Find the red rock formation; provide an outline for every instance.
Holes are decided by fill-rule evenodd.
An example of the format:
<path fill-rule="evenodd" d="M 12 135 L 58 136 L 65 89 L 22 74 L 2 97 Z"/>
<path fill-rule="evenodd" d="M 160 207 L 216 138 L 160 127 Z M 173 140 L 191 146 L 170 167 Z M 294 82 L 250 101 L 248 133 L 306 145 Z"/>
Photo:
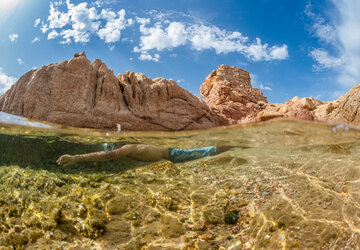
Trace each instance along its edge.
<path fill-rule="evenodd" d="M 263 106 L 263 110 L 257 113 L 256 118 L 252 117 L 242 120 L 241 123 L 246 123 L 266 121 L 275 118 L 287 118 L 303 120 L 311 120 L 333 123 L 341 123 L 351 125 L 360 126 L 360 84 L 356 84 L 344 97 L 340 96 L 337 100 L 328 102 L 322 102 L 311 97 L 307 97 L 301 98 L 297 97 L 280 104 L 272 104 L 268 103 Z"/>
<path fill-rule="evenodd" d="M 356 84 L 353 88 L 348 91 L 344 97 L 340 96 L 337 100 L 330 102 L 326 102 L 321 105 L 317 106 L 314 112 L 319 121 L 324 121 L 334 123 L 342 123 L 352 125 L 360 126 L 360 84 Z"/>
<path fill-rule="evenodd" d="M 246 71 L 238 68 L 225 65 L 221 65 L 210 74 L 209 74 L 200 88 L 200 92 L 208 106 L 218 115 L 223 118 L 221 122 L 224 124 L 236 124 L 243 118 L 250 116 L 255 117 L 257 113 L 261 111 L 261 107 L 258 102 L 267 103 L 267 99 L 260 90 L 251 87 L 249 73 Z"/>
<path fill-rule="evenodd" d="M 45 66 L 27 73 L 20 78 L 5 94 L 0 97 L 0 111 L 38 120 L 47 121 L 70 126 L 96 128 L 115 128 L 120 123 L 123 130 L 177 130 L 206 128 L 221 125 L 266 121 L 271 119 L 280 117 L 305 120 L 313 120 L 354 125 L 360 126 L 360 84 L 355 85 L 345 96 L 331 102 L 322 102 L 312 98 L 300 98 L 296 97 L 281 104 L 270 104 L 260 90 L 251 87 L 249 73 L 239 68 L 221 65 L 206 78 L 200 89 L 205 102 L 178 86 L 175 82 L 161 78 L 151 79 L 140 73 L 127 72 L 117 77 L 98 58 L 92 63 L 82 54 L 75 54 L 73 59 Z"/>
<path fill-rule="evenodd" d="M 94 128 L 115 128 L 120 123 L 123 130 L 175 130 L 207 128 L 218 125 L 218 119 L 201 99 L 178 86 L 175 82 L 161 78 L 151 79 L 140 73 L 132 73 L 128 72 L 116 78 L 112 70 L 108 69 L 106 65 L 97 59 L 92 63 L 86 58 L 85 53 L 75 54 L 73 59 L 41 67 L 40 69 L 30 71 L 21 77 L 5 94 L 0 97 L 0 111 L 22 116 L 42 121 L 47 121 L 70 126 Z"/>
<path fill-rule="evenodd" d="M 310 98 L 306 97 L 304 98 L 294 97 L 293 99 L 289 100 L 284 103 L 278 104 L 268 104 L 264 107 L 262 111 L 257 114 L 256 118 L 252 120 L 248 120 L 247 122 L 259 122 L 269 120 L 275 118 L 287 118 L 305 120 L 316 120 L 316 117 L 312 111 L 320 104 L 323 103 L 311 97 Z"/>

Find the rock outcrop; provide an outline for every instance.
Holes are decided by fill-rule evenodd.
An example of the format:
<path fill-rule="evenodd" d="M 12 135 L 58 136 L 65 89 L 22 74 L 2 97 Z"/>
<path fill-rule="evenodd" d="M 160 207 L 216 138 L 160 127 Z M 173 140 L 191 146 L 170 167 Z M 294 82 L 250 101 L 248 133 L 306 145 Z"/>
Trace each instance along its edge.
<path fill-rule="evenodd" d="M 330 102 L 326 102 L 316 107 L 314 113 L 318 120 L 323 121 L 334 123 L 342 123 L 352 125 L 360 126 L 360 84 L 356 84 L 353 88 L 348 91 L 344 97 L 340 96 L 337 100 Z"/>
<path fill-rule="evenodd" d="M 342 123 L 352 125 L 360 126 L 360 84 L 355 85 L 344 97 L 339 97 L 337 100 L 329 102 L 323 102 L 311 97 L 302 97 L 304 98 L 295 97 L 283 103 L 277 104 L 268 103 L 266 98 L 260 90 L 251 87 L 250 78 L 248 71 L 233 67 L 221 65 L 207 77 L 200 88 L 201 93 L 209 107 L 220 117 L 220 124 L 253 123 L 265 121 L 276 118 L 284 118 L 335 123 Z"/>
<path fill-rule="evenodd" d="M 297 97 L 280 104 L 274 104 L 266 103 L 261 111 L 257 113 L 256 118 L 248 117 L 241 120 L 241 123 L 249 123 L 266 121 L 275 118 L 286 118 L 334 123 L 341 123 L 351 125 L 360 126 L 360 84 L 356 84 L 344 97 L 340 96 L 337 100 L 326 102 L 322 102 L 311 97 L 307 97 L 301 98 Z"/>
<path fill-rule="evenodd" d="M 84 53 L 76 53 L 73 59 L 45 66 L 27 73 L 20 78 L 5 94 L 0 97 L 0 111 L 38 120 L 79 127 L 115 129 L 119 123 L 123 130 L 167 130 L 171 131 L 208 128 L 220 125 L 261 122 L 280 117 L 305 120 L 312 120 L 360 126 L 360 84 L 355 85 L 345 96 L 331 102 L 322 102 L 311 97 L 301 98 L 297 97 L 280 104 L 271 104 L 259 89 L 252 88 L 249 73 L 242 69 L 225 65 L 221 65 L 208 76 L 200 87 L 200 91 L 205 101 L 178 86 L 176 82 L 162 78 L 151 79 L 140 73 L 127 72 L 123 75 L 116 76 L 101 60 L 97 59 L 92 63 L 87 59 Z"/>
<path fill-rule="evenodd" d="M 263 107 L 263 110 L 258 113 L 255 118 L 255 119 L 250 122 L 257 122 L 266 121 L 271 119 L 280 117 L 293 119 L 308 120 L 316 120 L 316 117 L 312 111 L 319 105 L 323 103 L 322 102 L 311 97 L 310 98 L 306 97 L 303 98 L 295 97 L 293 99 L 289 100 L 284 103 L 278 104 L 271 104 L 269 103 Z"/>
<path fill-rule="evenodd" d="M 243 118 L 248 117 L 246 116 L 254 117 L 262 110 L 261 106 L 267 103 L 267 99 L 259 89 L 253 88 L 251 86 L 249 72 L 238 68 L 225 65 L 220 65 L 218 68 L 209 74 L 200 88 L 200 92 L 208 106 L 220 117 L 222 118 L 221 123 L 224 124 L 236 124 Z"/>
<path fill-rule="evenodd" d="M 83 53 L 76 53 L 73 59 L 41 67 L 40 69 L 30 71 L 24 75 L 4 94 L 0 98 L 0 111 L 38 120 L 79 127 L 98 128 L 116 128 L 119 123 L 124 130 L 172 130 L 197 129 L 212 127 L 219 125 L 218 119 L 203 101 L 186 90 L 178 86 L 175 82 L 161 78 L 151 79 L 140 73 L 127 72 L 123 75 L 115 76 L 112 70 L 108 69 L 106 65 L 97 58 L 92 64 Z"/>

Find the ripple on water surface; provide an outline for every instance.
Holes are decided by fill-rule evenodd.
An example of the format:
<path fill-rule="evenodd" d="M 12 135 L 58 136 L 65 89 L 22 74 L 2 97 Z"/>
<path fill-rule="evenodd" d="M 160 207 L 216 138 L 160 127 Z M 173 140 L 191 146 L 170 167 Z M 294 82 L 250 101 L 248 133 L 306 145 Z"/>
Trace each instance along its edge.
<path fill-rule="evenodd" d="M 0 124 L 0 247 L 31 248 L 56 248 L 78 246 L 95 249 L 189 249 L 216 249 L 222 246 L 228 249 L 267 248 L 359 248 L 360 236 L 360 157 L 359 144 L 360 132 L 354 128 L 312 123 L 279 120 L 273 122 L 249 126 L 238 126 L 199 131 L 165 133 L 161 132 L 133 132 L 111 133 L 73 128 L 27 127 L 20 125 Z M 153 163 L 136 161 L 128 158 L 96 163 L 80 163 L 67 167 L 56 166 L 56 159 L 62 154 L 81 154 L 100 150 L 103 142 L 141 143 L 167 147 L 188 148 L 219 145 L 228 145 L 236 147 L 220 154 L 182 163 L 175 163 L 165 160 Z"/>

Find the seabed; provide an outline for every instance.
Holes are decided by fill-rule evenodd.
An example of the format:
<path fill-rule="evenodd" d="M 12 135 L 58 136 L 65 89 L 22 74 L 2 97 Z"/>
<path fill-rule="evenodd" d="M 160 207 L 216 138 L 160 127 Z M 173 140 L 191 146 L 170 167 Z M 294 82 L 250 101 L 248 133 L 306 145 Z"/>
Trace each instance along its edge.
<path fill-rule="evenodd" d="M 233 249 L 250 249 L 267 248 L 271 249 L 312 248 L 335 249 L 360 248 L 360 133 L 358 129 L 331 125 L 288 121 L 277 121 L 246 127 L 232 127 L 192 132 L 170 133 L 113 133 L 106 135 L 101 132 L 67 129 L 61 131 L 28 127 L 0 125 L 0 249 Z M 166 160 L 153 163 L 140 162 L 125 158 L 106 162 L 76 164 L 69 167 L 58 167 L 55 161 L 62 154 L 75 154 L 99 151 L 101 143 L 110 141 L 137 142 L 163 146 L 185 148 L 219 145 L 230 145 L 238 147 L 221 154 L 183 163 L 175 164 Z"/>

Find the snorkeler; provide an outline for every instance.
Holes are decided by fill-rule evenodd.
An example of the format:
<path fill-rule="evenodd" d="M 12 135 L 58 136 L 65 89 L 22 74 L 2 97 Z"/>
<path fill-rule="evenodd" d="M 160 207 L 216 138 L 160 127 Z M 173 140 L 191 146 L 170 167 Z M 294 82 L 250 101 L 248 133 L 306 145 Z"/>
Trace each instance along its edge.
<path fill-rule="evenodd" d="M 217 147 L 213 146 L 209 147 L 187 149 L 169 148 L 150 145 L 142 144 L 125 144 L 119 148 L 115 148 L 115 143 L 109 144 L 103 144 L 104 148 L 104 151 L 95 152 L 86 154 L 74 155 L 62 155 L 57 161 L 57 165 L 69 166 L 78 162 L 101 161 L 106 161 L 120 158 L 126 156 L 136 160 L 151 162 L 159 161 L 163 159 L 169 160 L 175 163 L 180 162 L 188 161 L 200 158 L 207 156 L 214 155 L 218 154 L 233 148 L 232 146 L 225 146 Z"/>

